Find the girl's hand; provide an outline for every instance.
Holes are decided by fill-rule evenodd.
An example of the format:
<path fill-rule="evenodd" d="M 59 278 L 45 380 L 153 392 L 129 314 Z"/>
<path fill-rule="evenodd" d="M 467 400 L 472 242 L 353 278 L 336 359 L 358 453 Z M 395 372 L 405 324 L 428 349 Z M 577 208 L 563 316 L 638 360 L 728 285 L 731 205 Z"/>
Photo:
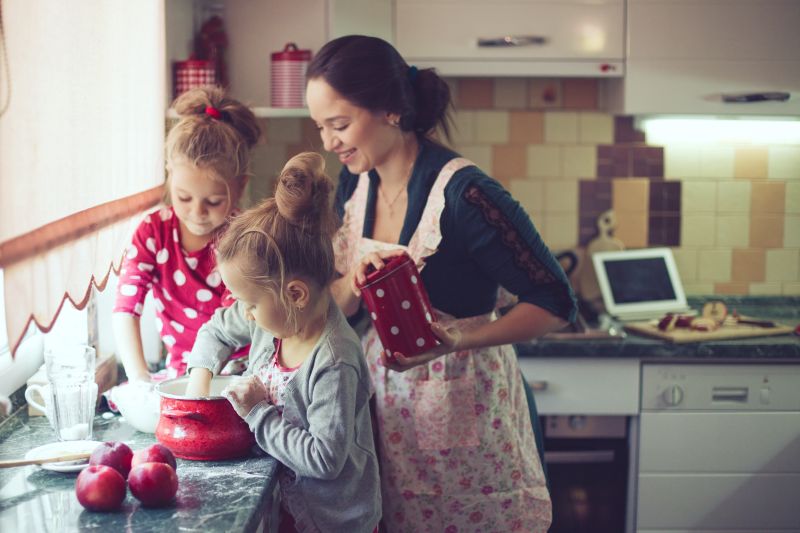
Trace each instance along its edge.
<path fill-rule="evenodd" d="M 245 418 L 250 412 L 254 406 L 267 398 L 267 390 L 264 384 L 257 376 L 251 375 L 252 376 L 242 377 L 234 381 L 222 391 L 222 396 L 228 399 L 239 416 Z"/>
<path fill-rule="evenodd" d="M 399 352 L 395 352 L 390 358 L 386 351 L 381 351 L 381 357 L 383 365 L 388 368 L 398 372 L 403 372 L 420 365 L 426 364 L 432 360 L 444 354 L 456 351 L 462 343 L 462 334 L 460 330 L 454 326 L 446 327 L 439 323 L 434 323 L 430 325 L 433 332 L 442 343 L 434 349 L 428 352 L 414 356 L 407 357 Z"/>
<path fill-rule="evenodd" d="M 400 249 L 395 249 L 372 252 L 365 255 L 353 269 L 351 279 L 351 288 L 356 296 L 360 298 L 361 294 L 360 285 L 366 283 L 366 276 L 370 266 L 373 266 L 376 270 L 380 270 L 384 268 L 386 259 L 404 254 L 404 250 Z"/>

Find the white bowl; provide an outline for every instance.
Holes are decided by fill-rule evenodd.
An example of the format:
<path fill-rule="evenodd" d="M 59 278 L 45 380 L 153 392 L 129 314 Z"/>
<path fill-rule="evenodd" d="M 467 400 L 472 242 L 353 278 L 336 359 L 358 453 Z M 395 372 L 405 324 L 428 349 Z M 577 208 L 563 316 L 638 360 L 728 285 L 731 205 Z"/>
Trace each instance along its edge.
<path fill-rule="evenodd" d="M 117 406 L 125 421 L 140 432 L 155 433 L 160 415 L 160 397 L 149 384 L 137 384 L 126 383 L 113 388 L 110 393 L 111 399 Z"/>

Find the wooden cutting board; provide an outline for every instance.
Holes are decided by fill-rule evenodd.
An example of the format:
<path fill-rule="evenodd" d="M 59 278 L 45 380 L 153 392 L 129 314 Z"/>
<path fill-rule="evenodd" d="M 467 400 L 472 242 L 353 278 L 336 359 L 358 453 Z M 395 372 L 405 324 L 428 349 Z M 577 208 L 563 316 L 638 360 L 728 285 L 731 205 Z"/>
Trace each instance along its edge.
<path fill-rule="evenodd" d="M 674 343 L 705 342 L 709 341 L 789 334 L 794 332 L 794 327 L 778 324 L 774 327 L 763 327 L 746 324 L 725 324 L 716 330 L 708 332 L 680 328 L 667 332 L 659 330 L 654 322 L 648 321 L 625 323 L 625 329 L 631 332 L 661 339 Z"/>

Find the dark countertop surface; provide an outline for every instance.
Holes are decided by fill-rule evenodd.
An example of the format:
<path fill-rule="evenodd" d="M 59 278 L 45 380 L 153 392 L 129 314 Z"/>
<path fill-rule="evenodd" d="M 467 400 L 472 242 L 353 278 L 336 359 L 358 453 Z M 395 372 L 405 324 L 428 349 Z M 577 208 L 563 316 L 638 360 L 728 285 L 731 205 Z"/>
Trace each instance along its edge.
<path fill-rule="evenodd" d="M 764 361 L 786 361 L 800 363 L 800 337 L 791 334 L 783 335 L 679 344 L 672 343 L 631 333 L 623 338 L 554 340 L 546 338 L 526 343 L 515 344 L 519 357 L 542 358 L 626 358 L 680 361 L 728 361 L 741 362 L 745 360 Z M 794 327 L 800 324 L 800 297 L 721 297 L 689 298 L 689 306 L 698 311 L 706 300 L 723 300 L 731 312 L 735 309 L 742 315 L 776 322 Z"/>
<path fill-rule="evenodd" d="M 0 531 L 5 532 L 125 532 L 177 532 L 256 531 L 268 511 L 275 480 L 277 462 L 269 456 L 259 455 L 254 452 L 250 457 L 239 460 L 212 462 L 178 460 L 179 488 L 174 505 L 159 509 L 142 507 L 129 490 L 121 510 L 113 513 L 88 512 L 78 503 L 74 488 L 77 473 L 63 473 L 45 470 L 35 465 L 0 469 Z M 32 448 L 55 441 L 55 435 L 45 417 L 28 417 L 23 407 L 0 425 L 0 459 L 20 459 Z M 108 421 L 99 416 L 95 418 L 93 441 L 122 440 L 135 451 L 156 442 L 154 435 L 138 432 L 116 416 Z"/>

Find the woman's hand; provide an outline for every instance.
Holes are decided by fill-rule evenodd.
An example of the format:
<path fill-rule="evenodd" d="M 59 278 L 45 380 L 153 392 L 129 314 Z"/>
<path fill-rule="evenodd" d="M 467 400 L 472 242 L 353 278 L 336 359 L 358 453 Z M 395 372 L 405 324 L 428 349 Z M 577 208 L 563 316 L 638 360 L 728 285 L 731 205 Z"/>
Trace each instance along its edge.
<path fill-rule="evenodd" d="M 264 384 L 257 376 L 252 375 L 244 377 L 235 380 L 222 391 L 222 396 L 228 399 L 239 416 L 245 418 L 250 412 L 254 406 L 267 398 L 267 390 Z"/>
<path fill-rule="evenodd" d="M 430 328 L 436 336 L 442 343 L 434 349 L 428 352 L 414 356 L 405 356 L 399 352 L 395 352 L 390 356 L 387 351 L 382 351 L 381 356 L 382 362 L 385 367 L 398 372 L 403 372 L 420 365 L 426 364 L 444 354 L 453 352 L 459 349 L 463 339 L 462 332 L 457 328 L 453 326 L 447 327 L 439 323 L 433 323 Z"/>
<path fill-rule="evenodd" d="M 392 250 L 385 250 L 373 252 L 366 254 L 352 270 L 351 283 L 351 289 L 357 297 L 361 297 L 361 291 L 360 286 L 366 282 L 366 278 L 370 265 L 376 270 L 380 270 L 384 268 L 385 264 L 385 259 L 402 255 L 406 252 L 401 249 L 394 249 Z"/>

